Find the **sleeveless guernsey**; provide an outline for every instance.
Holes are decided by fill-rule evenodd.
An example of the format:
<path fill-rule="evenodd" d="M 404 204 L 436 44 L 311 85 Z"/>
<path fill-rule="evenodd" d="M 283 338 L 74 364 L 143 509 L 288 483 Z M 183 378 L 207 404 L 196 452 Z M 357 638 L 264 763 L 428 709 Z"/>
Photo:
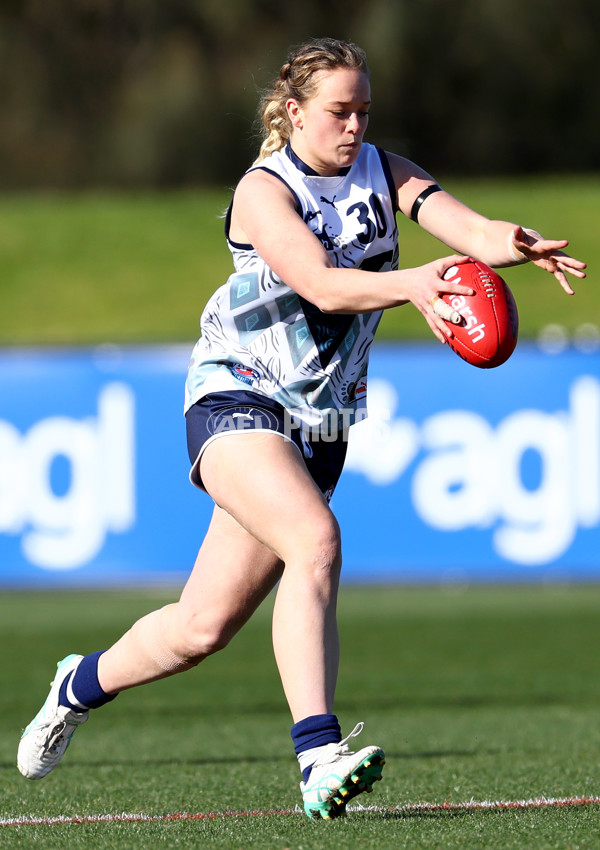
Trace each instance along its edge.
<path fill-rule="evenodd" d="M 369 351 L 382 311 L 352 315 L 326 314 L 298 294 L 271 270 L 251 245 L 232 242 L 229 238 L 229 212 L 226 225 L 227 241 L 233 257 L 235 271 L 208 301 L 201 318 L 201 336 L 193 350 L 186 383 L 185 410 L 210 393 L 243 389 L 268 396 L 283 406 L 297 426 L 314 430 L 346 426 L 366 415 L 366 376 Z M 398 267 L 395 188 L 384 151 L 364 142 L 356 162 L 333 177 L 318 176 L 296 156 L 289 145 L 254 166 L 272 173 L 285 183 L 294 197 L 298 213 L 323 244 L 335 266 L 385 272 Z"/>

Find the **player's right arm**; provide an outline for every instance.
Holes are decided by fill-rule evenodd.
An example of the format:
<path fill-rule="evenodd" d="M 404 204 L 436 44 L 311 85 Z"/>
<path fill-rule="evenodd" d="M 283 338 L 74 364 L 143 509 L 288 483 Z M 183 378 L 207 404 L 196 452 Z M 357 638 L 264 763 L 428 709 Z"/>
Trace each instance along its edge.
<path fill-rule="evenodd" d="M 240 182 L 235 192 L 230 225 L 230 236 L 233 241 L 251 244 L 275 273 L 300 295 L 327 313 L 357 313 L 389 308 L 411 301 L 424 315 L 435 335 L 443 342 L 452 332 L 433 310 L 432 301 L 441 291 L 467 295 L 472 294 L 471 288 L 441 280 L 445 271 L 464 258 L 457 255 L 440 259 L 418 268 L 379 273 L 356 269 L 335 268 L 323 245 L 298 214 L 292 194 L 281 180 L 265 171 L 257 169 L 247 173 Z"/>

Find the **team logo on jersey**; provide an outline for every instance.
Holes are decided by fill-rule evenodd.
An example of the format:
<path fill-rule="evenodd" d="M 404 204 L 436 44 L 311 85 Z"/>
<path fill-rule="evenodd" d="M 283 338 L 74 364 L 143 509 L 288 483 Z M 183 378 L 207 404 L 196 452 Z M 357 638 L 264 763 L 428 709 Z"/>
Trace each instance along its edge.
<path fill-rule="evenodd" d="M 234 364 L 230 369 L 234 377 L 246 384 L 251 385 L 255 385 L 259 380 L 259 373 L 255 370 L 251 368 L 243 366 L 242 364 Z"/>
<path fill-rule="evenodd" d="M 348 401 L 351 402 L 355 401 L 366 396 L 367 390 L 367 383 L 366 379 L 362 378 L 357 381 L 350 389 L 348 397 Z"/>

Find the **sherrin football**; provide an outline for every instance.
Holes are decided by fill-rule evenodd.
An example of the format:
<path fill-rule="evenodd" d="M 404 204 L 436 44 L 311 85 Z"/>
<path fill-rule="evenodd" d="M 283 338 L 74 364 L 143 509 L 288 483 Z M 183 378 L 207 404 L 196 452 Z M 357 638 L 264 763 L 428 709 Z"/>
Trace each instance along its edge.
<path fill-rule="evenodd" d="M 470 260 L 449 268 L 443 276 L 444 280 L 462 284 L 473 289 L 476 294 L 468 296 L 445 293 L 440 297 L 461 316 L 461 324 L 450 324 L 454 336 L 447 341 L 456 354 L 472 365 L 481 368 L 494 368 L 506 362 L 515 349 L 518 336 L 518 311 L 513 295 L 504 280 L 492 269 L 480 261 Z"/>

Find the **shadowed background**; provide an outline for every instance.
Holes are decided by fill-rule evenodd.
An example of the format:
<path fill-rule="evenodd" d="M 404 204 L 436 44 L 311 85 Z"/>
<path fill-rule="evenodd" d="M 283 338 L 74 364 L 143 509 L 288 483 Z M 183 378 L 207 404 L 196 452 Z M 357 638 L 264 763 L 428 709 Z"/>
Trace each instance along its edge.
<path fill-rule="evenodd" d="M 0 188 L 129 186 L 146 188 L 222 184 L 235 180 L 249 162 L 257 91 L 271 80 L 284 60 L 288 47 L 310 37 L 328 35 L 356 41 L 367 51 L 376 91 L 370 134 L 433 171 L 465 175 L 589 171 L 600 165 L 596 120 L 600 108 L 597 60 L 600 7 L 592 0 L 572 0 L 567 6 L 542 0 L 420 0 L 294 0 L 284 3 L 273 0 L 48 0 L 6 1 L 0 9 Z"/>

